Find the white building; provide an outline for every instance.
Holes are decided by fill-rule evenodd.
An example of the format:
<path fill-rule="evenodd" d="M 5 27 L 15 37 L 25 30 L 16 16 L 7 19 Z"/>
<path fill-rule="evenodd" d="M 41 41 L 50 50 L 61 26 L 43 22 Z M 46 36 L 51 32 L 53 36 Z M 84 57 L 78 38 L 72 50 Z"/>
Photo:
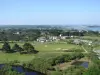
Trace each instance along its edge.
<path fill-rule="evenodd" d="M 37 39 L 37 41 L 42 43 L 45 42 L 46 42 L 46 38 L 45 37 L 41 37 Z"/>
<path fill-rule="evenodd" d="M 13 33 L 19 35 L 21 33 L 19 32 L 15 32 L 17 33 Z"/>

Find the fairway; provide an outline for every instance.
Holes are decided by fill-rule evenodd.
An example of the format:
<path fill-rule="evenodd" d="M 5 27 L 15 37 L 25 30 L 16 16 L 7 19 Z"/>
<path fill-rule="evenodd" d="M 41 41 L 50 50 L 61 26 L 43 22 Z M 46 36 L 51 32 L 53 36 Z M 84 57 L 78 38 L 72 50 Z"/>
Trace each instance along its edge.
<path fill-rule="evenodd" d="M 42 51 L 50 52 L 54 52 L 57 51 L 55 52 L 65 50 L 76 49 L 80 49 L 82 48 L 78 45 L 71 44 L 63 43 L 34 43 L 30 42 L 35 48 L 37 50 L 41 52 Z M 21 46 L 22 47 L 24 43 L 18 43 L 20 42 L 16 43 Z M 12 48 L 15 43 L 10 43 L 10 45 Z M 3 43 L 0 43 L 0 48 L 2 48 Z"/>
<path fill-rule="evenodd" d="M 81 38 L 87 39 L 98 40 L 100 40 L 100 37 L 98 36 L 84 36 Z"/>
<path fill-rule="evenodd" d="M 34 46 L 36 50 L 41 51 L 51 52 L 55 52 L 56 50 L 56 52 L 64 50 L 76 49 L 80 49 L 81 47 L 77 45 L 69 44 L 59 43 L 61 44 L 57 43 L 53 44 L 49 43 L 51 44 L 35 44 L 35 46 Z"/>
<path fill-rule="evenodd" d="M 17 60 L 21 62 L 27 62 L 31 60 L 36 56 L 32 55 L 27 54 L 21 55 L 18 53 L 9 53 L 11 54 L 7 53 L 0 52 L 0 63 L 2 63 L 12 61 Z"/>
<path fill-rule="evenodd" d="M 100 46 L 96 47 L 95 48 L 94 50 L 100 50 Z"/>
<path fill-rule="evenodd" d="M 30 42 L 35 48 L 38 52 L 39 50 L 39 53 L 35 54 L 22 54 L 22 55 L 19 53 L 6 53 L 0 52 L 0 63 L 11 61 L 17 60 L 21 62 L 21 63 L 30 61 L 31 60 L 37 57 L 49 58 L 58 56 L 59 55 L 70 53 L 71 52 L 65 52 L 62 50 L 66 50 L 79 49 L 83 49 L 78 45 L 63 43 L 38 43 L 40 42 L 36 43 L 38 42 L 34 43 Z M 17 42 L 17 44 L 21 46 L 22 47 L 24 43 Z M 10 43 L 10 46 L 13 47 L 13 45 L 16 43 Z M 0 43 L 0 48 L 2 48 L 3 43 Z"/>

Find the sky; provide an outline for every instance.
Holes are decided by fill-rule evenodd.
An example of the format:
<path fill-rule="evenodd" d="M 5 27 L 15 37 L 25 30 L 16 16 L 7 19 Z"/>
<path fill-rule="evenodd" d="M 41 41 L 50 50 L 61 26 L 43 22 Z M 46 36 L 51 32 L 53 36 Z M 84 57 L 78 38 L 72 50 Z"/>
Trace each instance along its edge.
<path fill-rule="evenodd" d="M 100 0 L 0 0 L 0 25 L 70 25 L 68 24 L 73 25 L 88 25 L 86 24 L 91 25 L 100 25 Z"/>

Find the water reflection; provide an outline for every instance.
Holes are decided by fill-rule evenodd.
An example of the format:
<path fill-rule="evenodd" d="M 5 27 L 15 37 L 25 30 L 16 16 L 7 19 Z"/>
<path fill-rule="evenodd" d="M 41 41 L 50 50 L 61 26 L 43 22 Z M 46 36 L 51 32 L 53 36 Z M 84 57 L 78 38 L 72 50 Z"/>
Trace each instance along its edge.
<path fill-rule="evenodd" d="M 21 66 L 12 66 L 12 70 L 14 70 L 21 73 L 25 73 L 25 75 L 44 75 L 38 72 L 36 72 L 26 68 L 24 68 Z M 4 64 L 0 64 L 0 69 L 4 66 L 6 66 Z"/>
<path fill-rule="evenodd" d="M 88 64 L 90 64 L 88 62 L 84 62 L 80 65 L 86 68 L 88 68 Z"/>
<path fill-rule="evenodd" d="M 83 61 L 77 61 L 75 62 L 74 62 L 70 65 L 76 65 L 79 66 L 77 65 L 84 67 L 84 68 L 88 68 L 89 62 Z"/>

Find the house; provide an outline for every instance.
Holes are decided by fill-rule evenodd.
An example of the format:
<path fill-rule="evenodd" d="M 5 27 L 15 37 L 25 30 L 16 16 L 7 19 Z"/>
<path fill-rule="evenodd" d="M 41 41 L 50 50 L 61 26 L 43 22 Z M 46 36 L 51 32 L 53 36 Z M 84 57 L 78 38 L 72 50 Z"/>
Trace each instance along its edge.
<path fill-rule="evenodd" d="M 37 39 L 37 41 L 42 43 L 47 41 L 45 37 L 41 37 Z"/>
<path fill-rule="evenodd" d="M 74 38 L 73 43 L 78 45 L 79 44 L 81 43 L 80 39 L 75 39 Z"/>
<path fill-rule="evenodd" d="M 19 32 L 15 32 L 17 33 L 13 33 L 19 35 L 21 33 Z"/>
<path fill-rule="evenodd" d="M 48 39 L 53 41 L 58 39 L 58 37 L 56 36 L 49 36 L 49 38 Z"/>
<path fill-rule="evenodd" d="M 59 35 L 60 39 L 64 40 L 70 36 L 63 35 L 61 34 Z"/>
<path fill-rule="evenodd" d="M 36 40 L 39 42 L 47 42 L 50 41 L 48 42 L 54 41 L 58 41 L 59 39 L 59 37 L 55 36 L 49 36 L 48 38 L 45 37 L 41 37 Z"/>

